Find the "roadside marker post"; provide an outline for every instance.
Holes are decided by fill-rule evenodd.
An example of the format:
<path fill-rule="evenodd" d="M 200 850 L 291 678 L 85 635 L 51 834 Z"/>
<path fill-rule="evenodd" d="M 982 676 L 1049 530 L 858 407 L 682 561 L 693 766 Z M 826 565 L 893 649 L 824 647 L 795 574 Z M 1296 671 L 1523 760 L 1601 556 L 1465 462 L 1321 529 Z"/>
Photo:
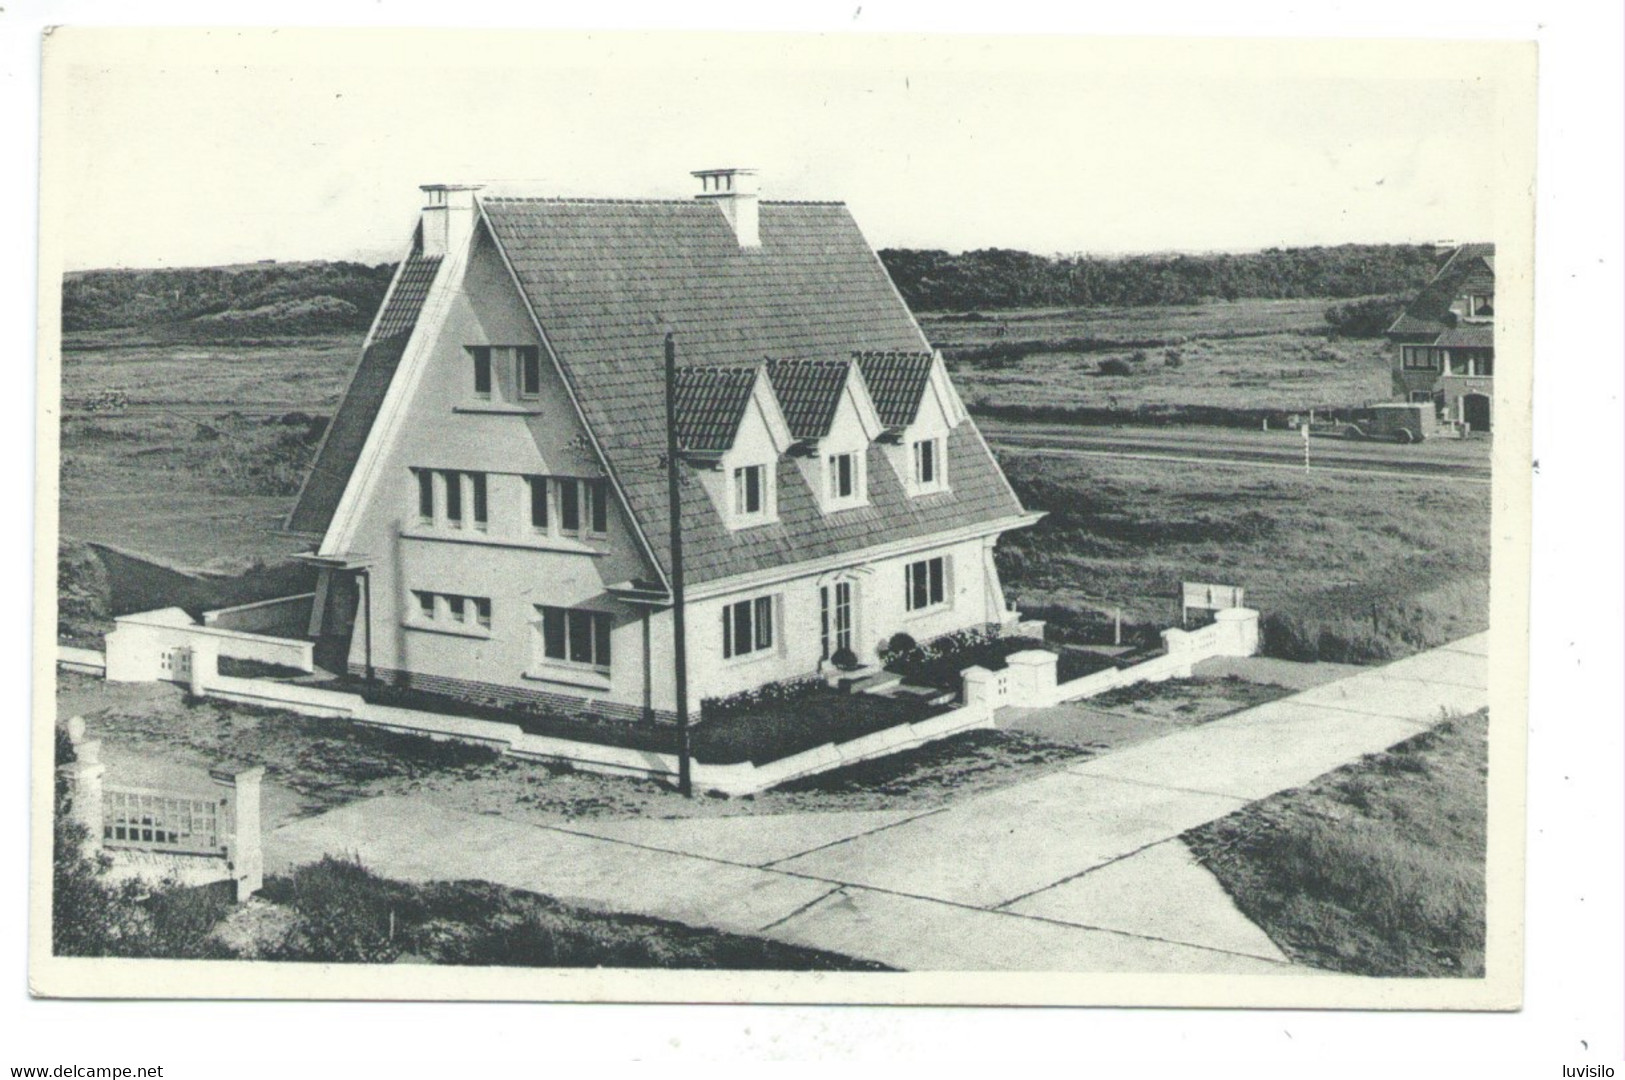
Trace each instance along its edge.
<path fill-rule="evenodd" d="M 1303 436 L 1304 466 L 1306 472 L 1310 471 L 1310 428 L 1309 424 L 1305 423 L 1299 426 Z"/>

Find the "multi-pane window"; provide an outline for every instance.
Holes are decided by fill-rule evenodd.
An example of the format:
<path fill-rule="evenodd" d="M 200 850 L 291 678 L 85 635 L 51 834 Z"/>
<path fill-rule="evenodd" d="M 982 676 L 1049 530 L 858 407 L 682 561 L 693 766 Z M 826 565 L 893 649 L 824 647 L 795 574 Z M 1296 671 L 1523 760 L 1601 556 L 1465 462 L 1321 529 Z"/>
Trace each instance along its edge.
<path fill-rule="evenodd" d="M 535 346 L 494 346 L 483 345 L 465 347 L 471 363 L 474 396 L 481 399 L 536 399 L 540 394 L 541 372 L 540 349 Z"/>
<path fill-rule="evenodd" d="M 1436 370 L 1439 365 L 1437 350 L 1424 346 L 1408 346 L 1402 346 L 1402 357 L 1403 367 L 1407 369 L 1426 370 Z"/>
<path fill-rule="evenodd" d="M 943 604 L 946 596 L 945 570 L 945 559 L 940 556 L 908 564 L 905 568 L 905 601 L 907 611 L 916 611 Z"/>
<path fill-rule="evenodd" d="M 723 655 L 725 659 L 771 649 L 774 641 L 773 620 L 773 597 L 765 596 L 726 605 L 722 610 Z"/>
<path fill-rule="evenodd" d="M 764 465 L 757 464 L 736 468 L 733 473 L 734 487 L 734 512 L 738 517 L 760 515 L 766 512 L 766 470 Z"/>
<path fill-rule="evenodd" d="M 473 597 L 419 590 L 413 590 L 417 619 L 422 622 L 443 624 L 451 628 L 473 624 L 487 630 L 491 627 L 491 599 L 484 597 Z"/>
<path fill-rule="evenodd" d="M 578 537 L 608 535 L 609 492 L 607 482 L 603 480 L 567 477 L 534 477 L 526 477 L 528 489 L 528 519 L 533 532 Z"/>
<path fill-rule="evenodd" d="M 537 606 L 541 616 L 540 629 L 541 656 L 546 662 L 588 667 L 607 674 L 611 665 L 611 617 L 606 613 L 580 609 L 571 609 L 548 606 Z"/>

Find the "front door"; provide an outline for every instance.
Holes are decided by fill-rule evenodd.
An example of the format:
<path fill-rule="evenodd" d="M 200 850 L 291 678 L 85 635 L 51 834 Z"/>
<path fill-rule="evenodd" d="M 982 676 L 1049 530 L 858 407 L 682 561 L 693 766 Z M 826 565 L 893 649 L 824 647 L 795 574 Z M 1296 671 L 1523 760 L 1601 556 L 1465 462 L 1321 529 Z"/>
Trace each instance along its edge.
<path fill-rule="evenodd" d="M 1473 432 L 1490 432 L 1491 405 L 1490 399 L 1486 394 L 1470 393 L 1462 397 L 1463 418 Z"/>

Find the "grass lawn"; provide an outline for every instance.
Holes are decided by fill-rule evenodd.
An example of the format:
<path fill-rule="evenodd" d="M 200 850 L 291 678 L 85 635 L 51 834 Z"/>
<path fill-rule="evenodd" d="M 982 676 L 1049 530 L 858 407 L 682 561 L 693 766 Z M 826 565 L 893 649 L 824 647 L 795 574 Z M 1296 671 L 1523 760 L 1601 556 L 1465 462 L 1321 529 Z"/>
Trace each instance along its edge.
<path fill-rule="evenodd" d="M 538 967 L 600 967 L 743 970 L 845 971 L 888 970 L 884 966 L 823 951 L 652 918 L 592 911 L 528 892 L 477 881 L 408 884 L 379 877 L 359 865 L 329 858 L 268 880 L 261 896 L 287 913 L 280 917 L 258 914 L 252 930 L 227 926 L 222 936 L 242 943 L 256 958 L 313 962 L 422 962 L 458 965 Z"/>
<path fill-rule="evenodd" d="M 583 909 L 548 897 L 480 881 L 405 883 L 377 876 L 357 863 L 328 857 L 267 879 L 261 892 L 245 905 L 234 905 L 227 888 L 188 888 L 170 884 L 114 886 L 99 878 L 90 863 L 59 847 L 57 881 L 59 894 L 77 905 L 72 911 L 58 911 L 54 926 L 55 948 L 63 955 L 339 963 L 423 963 L 478 966 L 659 968 L 712 970 L 885 971 L 885 966 L 829 952 L 653 918 Z M 95 911 L 94 920 L 74 917 L 87 910 Z"/>
<path fill-rule="evenodd" d="M 115 770 L 127 761 L 156 768 L 266 765 L 268 771 L 264 811 L 268 829 L 291 817 L 319 813 L 356 800 L 380 795 L 410 793 L 448 807 L 547 824 L 583 818 L 662 818 L 935 807 L 949 800 L 1026 780 L 1091 755 L 1091 750 L 1024 733 L 978 730 L 744 798 L 685 798 L 656 781 L 582 773 L 563 765 L 502 758 L 487 749 L 380 731 L 351 724 L 227 702 L 187 704 L 180 688 L 167 684 L 109 684 L 98 678 L 64 672 L 58 674 L 58 718 L 83 715 L 90 737 L 106 742 L 106 758 Z"/>
<path fill-rule="evenodd" d="M 1265 652 L 1293 659 L 1367 663 L 1404 656 L 1487 628 L 1491 489 L 1440 478 L 1390 479 L 1218 466 L 1196 467 L 1141 460 L 1055 457 L 1012 451 L 1000 454 L 1006 473 L 1026 506 L 1049 512 L 1037 526 L 1004 535 L 996 552 L 1006 592 L 1026 612 L 1064 630 L 1070 624 L 1104 626 L 1091 602 L 1119 603 L 1137 636 L 1178 622 L 1176 599 L 1181 580 L 1242 585 L 1249 605 L 1264 612 Z"/>
<path fill-rule="evenodd" d="M 259 560 L 274 561 L 308 548 L 308 542 L 276 534 L 314 452 L 320 429 L 337 404 L 359 355 L 359 338 L 352 334 L 225 344 L 153 343 L 132 334 L 66 334 L 63 339 L 63 395 L 71 401 L 117 392 L 129 401 L 127 409 L 103 412 L 68 412 L 61 424 L 61 530 L 66 535 L 123 546 L 193 568 L 235 570 Z"/>
<path fill-rule="evenodd" d="M 1355 407 L 1390 398 L 1389 360 L 1380 339 L 1330 339 L 1323 313 L 1333 300 L 1222 300 L 1197 305 L 993 312 L 985 321 L 965 321 L 938 314 L 921 316 L 922 328 L 954 367 L 956 385 L 971 407 L 1086 407 L 1128 414 L 1140 408 L 1191 407 L 1301 411 L 1314 407 Z M 1128 374 L 1102 374 L 1102 364 Z"/>
<path fill-rule="evenodd" d="M 1296 961 L 1338 971 L 1372 976 L 1481 977 L 1483 973 L 1487 715 L 1451 719 L 1382 753 L 1374 754 L 1322 777 L 1305 787 L 1283 792 L 1185 834 L 1184 839 L 1227 889 L 1239 908 Z"/>

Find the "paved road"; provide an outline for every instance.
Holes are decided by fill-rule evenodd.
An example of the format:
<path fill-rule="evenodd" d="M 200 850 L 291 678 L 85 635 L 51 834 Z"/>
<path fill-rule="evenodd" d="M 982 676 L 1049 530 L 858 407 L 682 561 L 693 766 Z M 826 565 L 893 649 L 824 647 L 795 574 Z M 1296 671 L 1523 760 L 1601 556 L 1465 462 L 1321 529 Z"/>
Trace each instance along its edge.
<path fill-rule="evenodd" d="M 1177 838 L 1181 832 L 1423 731 L 1447 711 L 1471 712 L 1487 705 L 1486 636 L 1479 636 L 980 796 L 935 809 L 670 820 L 584 820 L 548 827 L 447 810 L 417 797 L 381 797 L 283 826 L 267 838 L 271 865 L 298 863 L 331 852 L 353 853 L 382 874 L 408 879 L 477 878 L 540 892 L 583 905 L 645 914 L 836 951 L 910 970 L 961 970 L 1276 973 L 1292 970 L 1271 941 L 1243 917 Z"/>
<path fill-rule="evenodd" d="M 1156 459 L 1200 463 L 1219 463 L 1303 470 L 1303 441 L 1295 431 L 1264 432 L 1211 427 L 1101 427 L 1010 422 L 983 418 L 978 424 L 991 444 L 1006 449 L 1071 456 L 1101 456 Z M 1463 481 L 1488 482 L 1490 475 L 1490 443 L 1486 440 L 1434 440 L 1411 446 L 1371 442 L 1356 442 L 1318 437 L 1311 440 L 1311 468 L 1324 471 L 1372 473 L 1397 478 L 1450 476 Z"/>

